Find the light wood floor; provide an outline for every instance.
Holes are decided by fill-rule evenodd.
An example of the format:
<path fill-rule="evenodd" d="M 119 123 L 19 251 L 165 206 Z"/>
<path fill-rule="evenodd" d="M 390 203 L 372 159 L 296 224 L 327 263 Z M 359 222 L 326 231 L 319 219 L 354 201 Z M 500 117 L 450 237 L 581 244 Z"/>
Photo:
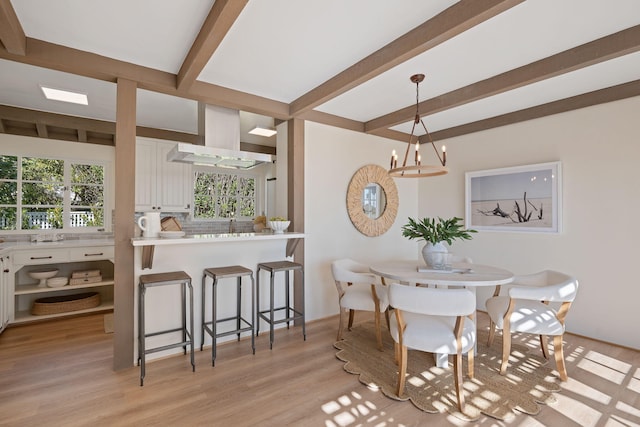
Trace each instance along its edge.
<path fill-rule="evenodd" d="M 0 337 L 0 426 L 266 426 L 424 426 L 459 425 L 502 426 L 640 426 L 640 352 L 609 345 L 570 335 L 566 336 L 566 352 L 570 380 L 563 385 L 557 404 L 546 407 L 535 417 L 520 414 L 507 423 L 485 417 L 474 423 L 465 423 L 445 414 L 429 414 L 421 412 L 410 403 L 393 401 L 359 383 L 356 376 L 344 372 L 332 346 L 337 328 L 337 317 L 309 323 L 307 327 L 307 342 L 302 341 L 300 328 L 277 331 L 273 350 L 269 351 L 268 334 L 258 337 L 256 354 L 252 356 L 248 340 L 219 346 L 216 368 L 210 366 L 210 350 L 196 351 L 196 372 L 192 374 L 187 356 L 177 356 L 148 363 L 144 388 L 139 386 L 137 366 L 115 373 L 112 369 L 112 334 L 104 334 L 102 314 L 7 329 Z M 486 316 L 480 312 L 479 325 L 487 326 Z M 355 321 L 368 319 L 365 314 Z"/>

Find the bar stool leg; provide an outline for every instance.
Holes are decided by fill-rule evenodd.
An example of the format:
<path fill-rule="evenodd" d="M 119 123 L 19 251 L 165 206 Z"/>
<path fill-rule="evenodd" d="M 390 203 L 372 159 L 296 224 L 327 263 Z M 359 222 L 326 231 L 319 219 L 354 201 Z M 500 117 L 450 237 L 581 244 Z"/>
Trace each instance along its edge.
<path fill-rule="evenodd" d="M 217 276 L 215 276 L 213 280 L 212 295 L 212 355 L 212 366 L 215 366 L 215 364 L 217 341 L 216 335 L 217 335 L 216 309 L 217 295 Z"/>
<path fill-rule="evenodd" d="M 181 291 L 181 301 L 182 303 L 181 308 L 182 320 L 181 318 L 182 324 L 182 340 L 185 344 L 183 346 L 183 354 L 186 355 L 187 349 L 187 345 L 186 341 L 187 335 L 187 318 L 186 295 L 186 282 L 182 282 L 180 285 Z"/>
<path fill-rule="evenodd" d="M 237 292 L 236 299 L 236 328 L 239 332 L 241 326 L 241 294 L 242 282 L 242 278 L 240 275 L 237 279 L 237 284 L 236 288 Z M 241 333 L 237 332 L 237 341 L 240 341 L 240 337 Z"/>
<path fill-rule="evenodd" d="M 195 366 L 194 343 L 194 307 L 193 288 L 190 279 L 187 283 L 189 290 L 190 299 L 189 303 L 190 307 L 190 329 L 189 336 L 191 356 L 190 359 L 192 367 L 192 372 L 195 372 Z"/>
<path fill-rule="evenodd" d="M 201 293 L 201 326 L 202 324 L 201 331 L 201 344 L 200 351 L 204 351 L 203 350 L 205 335 L 205 309 L 206 287 L 206 274 L 203 274 L 202 280 Z"/>
<path fill-rule="evenodd" d="M 290 317 L 290 271 L 286 270 L 288 271 L 283 272 L 285 273 L 285 304 L 286 318 L 289 319 Z M 288 319 L 286 323 L 287 325 L 287 329 L 291 328 L 290 327 L 290 322 Z"/>
<path fill-rule="evenodd" d="M 139 286 L 139 322 L 138 326 L 139 330 L 138 337 L 139 341 L 138 350 L 138 363 L 140 367 L 140 386 L 143 386 L 143 383 L 145 375 L 145 307 L 144 302 L 146 289 L 144 285 Z"/>
<path fill-rule="evenodd" d="M 302 310 L 302 326 L 303 340 L 306 341 L 306 319 L 305 315 L 306 311 L 306 307 L 304 306 L 306 302 L 305 295 L 305 294 L 304 268 L 300 270 L 301 278 L 301 290 L 302 302 L 303 306 L 301 312 Z"/>
<path fill-rule="evenodd" d="M 272 349 L 274 338 L 274 273 L 273 269 L 270 274 L 270 349 Z"/>
<path fill-rule="evenodd" d="M 256 290 L 255 281 L 253 275 L 250 276 L 251 282 L 251 302 L 251 324 L 253 328 L 255 328 L 256 322 L 256 304 L 255 300 Z M 252 351 L 255 356 L 255 335 L 252 330 L 251 336 L 252 344 Z"/>
<path fill-rule="evenodd" d="M 260 273 L 261 269 L 258 266 L 256 274 L 257 275 L 256 280 L 256 287 L 255 292 L 256 300 L 255 317 L 256 323 L 254 323 L 255 327 L 255 336 L 259 336 L 260 318 L 260 313 L 259 315 L 260 307 Z"/>

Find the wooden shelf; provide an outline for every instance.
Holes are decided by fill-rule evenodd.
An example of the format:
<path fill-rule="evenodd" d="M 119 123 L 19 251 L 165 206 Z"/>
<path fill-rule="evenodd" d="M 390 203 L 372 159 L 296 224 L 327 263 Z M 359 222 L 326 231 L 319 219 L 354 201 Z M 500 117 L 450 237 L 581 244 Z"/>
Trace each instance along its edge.
<path fill-rule="evenodd" d="M 16 324 L 35 321 L 42 320 L 58 318 L 65 316 L 95 312 L 110 310 L 113 310 L 114 306 L 113 301 L 103 301 L 99 306 L 88 309 L 79 310 L 53 314 L 47 315 L 33 315 L 28 311 L 20 311 L 15 313 L 15 321 L 11 324 Z"/>
<path fill-rule="evenodd" d="M 82 289 L 106 286 L 113 286 L 115 280 L 111 279 L 107 279 L 100 282 L 89 283 L 77 285 L 67 285 L 65 286 L 52 288 L 48 287 L 39 287 L 39 285 L 16 285 L 14 295 L 20 295 L 35 294 L 55 292 L 61 291 L 65 291 L 77 289 Z"/>

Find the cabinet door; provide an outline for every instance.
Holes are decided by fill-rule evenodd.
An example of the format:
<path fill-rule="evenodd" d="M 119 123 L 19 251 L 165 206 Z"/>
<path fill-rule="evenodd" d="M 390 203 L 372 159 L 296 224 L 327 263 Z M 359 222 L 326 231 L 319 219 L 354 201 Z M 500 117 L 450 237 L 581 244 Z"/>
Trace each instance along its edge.
<path fill-rule="evenodd" d="M 10 279 L 11 275 L 9 258 L 4 256 L 0 258 L 0 332 L 2 332 L 8 324 L 11 319 L 11 315 L 14 301 L 13 298 L 13 288 Z"/>
<path fill-rule="evenodd" d="M 156 143 L 152 141 L 138 141 L 136 144 L 136 152 L 135 191 L 135 211 L 151 211 L 156 210 Z"/>
<path fill-rule="evenodd" d="M 193 186 L 191 180 L 191 165 L 183 163 L 167 161 L 167 153 L 177 144 L 169 142 L 157 143 L 157 194 L 156 202 L 162 211 L 171 212 L 188 212 L 190 209 L 192 190 Z"/>

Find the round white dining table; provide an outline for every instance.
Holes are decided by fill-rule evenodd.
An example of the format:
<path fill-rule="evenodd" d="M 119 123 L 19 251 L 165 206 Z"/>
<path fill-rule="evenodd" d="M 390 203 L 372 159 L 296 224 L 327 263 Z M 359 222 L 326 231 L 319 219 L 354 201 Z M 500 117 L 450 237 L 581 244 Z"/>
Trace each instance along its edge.
<path fill-rule="evenodd" d="M 395 260 L 393 261 L 383 261 L 370 265 L 371 272 L 384 278 L 398 281 L 404 283 L 450 286 L 458 286 L 473 287 L 503 285 L 513 281 L 514 274 L 507 270 L 491 266 L 469 263 L 453 263 L 451 271 L 437 270 L 429 270 L 422 261 Z"/>
<path fill-rule="evenodd" d="M 371 272 L 383 278 L 383 282 L 388 284 L 389 280 L 411 285 L 463 286 L 471 290 L 475 297 L 477 287 L 504 285 L 512 282 L 514 277 L 513 273 L 504 269 L 485 265 L 469 263 L 453 263 L 451 271 L 429 270 L 423 262 L 406 260 L 374 262 L 370 267 Z M 434 354 L 436 366 L 444 368 L 448 367 L 448 354 Z M 478 316 L 474 316 L 475 321 Z"/>

